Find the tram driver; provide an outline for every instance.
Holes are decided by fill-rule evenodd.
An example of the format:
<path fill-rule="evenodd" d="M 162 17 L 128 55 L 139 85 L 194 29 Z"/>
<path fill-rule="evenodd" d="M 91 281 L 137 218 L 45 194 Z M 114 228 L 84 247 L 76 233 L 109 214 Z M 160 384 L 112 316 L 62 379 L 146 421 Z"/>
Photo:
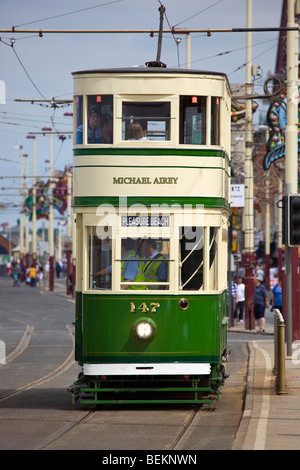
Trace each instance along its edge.
<path fill-rule="evenodd" d="M 143 269 L 143 264 L 136 254 L 134 247 L 134 240 L 129 238 L 122 240 L 121 249 L 121 255 L 122 259 L 121 266 L 121 282 L 129 282 L 133 285 L 123 284 L 121 287 L 122 290 L 131 289 L 146 289 L 146 286 L 141 284 L 135 285 L 134 283 L 145 282 L 146 278 Z M 107 275 L 112 273 L 112 267 L 111 265 L 93 274 L 95 276 Z"/>
<path fill-rule="evenodd" d="M 167 282 L 168 274 L 167 262 L 165 261 L 165 257 L 160 253 L 157 248 L 157 244 L 156 240 L 152 239 L 144 239 L 141 247 L 143 255 L 146 259 L 144 262 L 144 272 L 147 282 L 155 283 L 156 282 Z M 156 289 L 159 287 L 153 284 L 153 288 L 151 285 L 148 285 L 148 289 Z M 160 289 L 164 289 L 166 286 L 159 286 Z"/>

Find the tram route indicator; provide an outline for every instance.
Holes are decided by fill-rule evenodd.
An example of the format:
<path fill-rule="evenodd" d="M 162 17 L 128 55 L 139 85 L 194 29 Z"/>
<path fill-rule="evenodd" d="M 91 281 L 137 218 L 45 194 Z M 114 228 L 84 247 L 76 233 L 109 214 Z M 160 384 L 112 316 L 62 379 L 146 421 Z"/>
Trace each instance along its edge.
<path fill-rule="evenodd" d="M 169 216 L 156 215 L 153 215 L 149 216 L 122 216 L 121 219 L 121 225 L 124 227 L 169 227 Z"/>

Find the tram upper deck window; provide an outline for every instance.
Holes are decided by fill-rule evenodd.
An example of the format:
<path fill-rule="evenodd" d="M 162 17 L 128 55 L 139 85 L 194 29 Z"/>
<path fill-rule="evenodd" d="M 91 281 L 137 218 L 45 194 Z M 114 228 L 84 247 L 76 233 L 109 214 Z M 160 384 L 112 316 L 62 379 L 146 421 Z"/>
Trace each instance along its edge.
<path fill-rule="evenodd" d="M 87 97 L 87 123 L 86 136 L 88 144 L 113 144 L 113 95 L 91 95 Z M 76 128 L 76 144 L 84 143 L 83 142 L 84 125 L 82 124 Z"/>
<path fill-rule="evenodd" d="M 75 113 L 76 133 L 76 137 L 75 144 L 82 144 L 83 142 L 83 96 L 81 95 L 79 96 L 75 96 Z"/>
<path fill-rule="evenodd" d="M 166 141 L 170 140 L 170 102 L 123 102 L 122 107 L 122 140 L 141 141 L 145 140 L 158 141 Z"/>
<path fill-rule="evenodd" d="M 180 96 L 180 144 L 187 144 L 204 145 L 206 142 L 206 97 L 200 96 Z"/>
<path fill-rule="evenodd" d="M 214 145 L 220 145 L 220 98 L 218 97 L 212 97 L 211 100 L 211 144 Z"/>

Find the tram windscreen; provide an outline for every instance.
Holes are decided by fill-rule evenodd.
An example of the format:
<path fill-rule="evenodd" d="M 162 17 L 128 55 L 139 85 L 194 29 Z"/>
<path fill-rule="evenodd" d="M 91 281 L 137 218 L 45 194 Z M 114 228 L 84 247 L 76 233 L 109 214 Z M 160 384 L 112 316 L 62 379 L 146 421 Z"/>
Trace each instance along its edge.
<path fill-rule="evenodd" d="M 104 227 L 103 230 L 107 229 L 107 237 L 103 236 L 99 237 L 96 230 L 96 227 L 89 227 L 89 289 L 102 289 L 111 290 L 112 258 L 112 246 L 111 229 L 108 227 Z"/>
<path fill-rule="evenodd" d="M 204 227 L 182 227 L 180 230 L 180 275 L 179 280 L 180 284 L 179 288 L 182 290 L 198 290 L 203 289 L 203 257 L 204 235 Z"/>
<path fill-rule="evenodd" d="M 123 102 L 122 107 L 122 140 L 141 141 L 147 140 L 156 141 L 163 141 L 170 140 L 170 102 Z"/>
<path fill-rule="evenodd" d="M 122 257 L 121 272 L 121 289 L 162 290 L 169 290 L 169 262 L 170 240 L 166 238 L 143 238 L 139 239 L 123 238 L 121 241 L 121 253 Z"/>
<path fill-rule="evenodd" d="M 180 247 L 180 265 L 179 286 L 180 290 L 216 290 L 218 282 L 218 267 L 217 244 L 218 228 L 210 227 L 207 232 L 208 241 L 207 239 L 208 246 L 207 261 L 204 254 L 205 240 L 205 232 L 204 227 L 182 227 L 180 230 Z"/>

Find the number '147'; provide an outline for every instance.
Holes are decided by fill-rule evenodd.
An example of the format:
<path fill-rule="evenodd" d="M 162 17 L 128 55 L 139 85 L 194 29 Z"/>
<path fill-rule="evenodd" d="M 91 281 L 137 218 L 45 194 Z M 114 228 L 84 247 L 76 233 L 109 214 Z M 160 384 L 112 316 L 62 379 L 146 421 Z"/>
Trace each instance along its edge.
<path fill-rule="evenodd" d="M 145 302 L 143 302 L 137 307 L 136 307 L 134 302 L 130 302 L 130 312 L 133 313 L 137 312 L 138 310 L 143 313 L 146 313 L 150 311 L 152 313 L 156 313 L 157 309 L 161 306 L 160 305 L 159 303 L 151 302 L 149 308 Z"/>

